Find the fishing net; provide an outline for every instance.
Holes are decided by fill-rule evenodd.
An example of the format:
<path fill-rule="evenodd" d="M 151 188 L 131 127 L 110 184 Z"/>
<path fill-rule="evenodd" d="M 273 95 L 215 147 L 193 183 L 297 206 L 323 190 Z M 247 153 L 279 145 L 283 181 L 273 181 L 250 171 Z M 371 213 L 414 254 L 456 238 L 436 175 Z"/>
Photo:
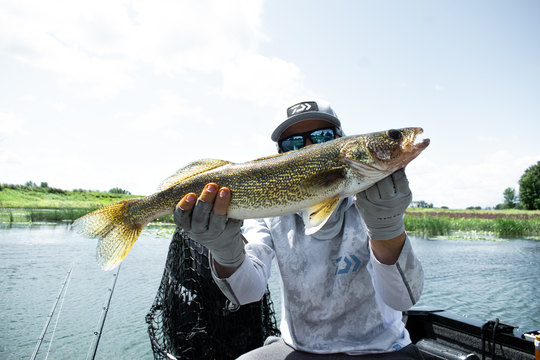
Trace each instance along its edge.
<path fill-rule="evenodd" d="M 146 318 L 150 338 L 155 359 L 170 359 L 168 353 L 179 359 L 234 359 L 244 353 L 261 346 L 267 337 L 279 335 L 273 305 L 268 288 L 261 301 L 236 308 L 222 293 L 213 280 L 208 259 L 208 250 L 192 240 L 178 228 L 173 236 L 160 286 L 153 304 Z"/>

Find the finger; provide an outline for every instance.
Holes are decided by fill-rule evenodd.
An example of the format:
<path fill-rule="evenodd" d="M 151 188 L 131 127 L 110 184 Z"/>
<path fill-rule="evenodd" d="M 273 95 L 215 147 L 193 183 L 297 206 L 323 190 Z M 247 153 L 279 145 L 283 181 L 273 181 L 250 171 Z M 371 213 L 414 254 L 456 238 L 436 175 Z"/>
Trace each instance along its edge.
<path fill-rule="evenodd" d="M 394 180 L 394 185 L 397 193 L 406 195 L 410 193 L 409 183 L 406 175 L 404 171 L 402 170 L 398 170 L 400 171 L 395 172 L 392 176 Z"/>
<path fill-rule="evenodd" d="M 215 199 L 213 210 L 213 213 L 217 215 L 226 215 L 228 210 L 228 207 L 230 203 L 231 199 L 231 194 L 229 189 L 225 187 L 220 189 L 216 198 Z"/>
<path fill-rule="evenodd" d="M 183 209 L 178 205 L 173 212 L 173 218 L 176 225 L 185 231 L 190 231 L 191 229 L 192 210 L 185 210 Z"/>
<path fill-rule="evenodd" d="M 208 228 L 209 217 L 212 210 L 213 204 L 208 202 L 205 202 L 199 199 L 196 204 L 193 210 L 191 224 L 191 229 L 195 234 L 199 234 L 205 232 Z"/>
<path fill-rule="evenodd" d="M 218 186 L 214 183 L 210 183 L 205 186 L 205 187 L 201 193 L 199 200 L 203 201 L 207 203 L 213 203 L 216 197 L 218 190 Z"/>
<path fill-rule="evenodd" d="M 365 190 L 365 195 L 368 200 L 375 200 L 380 198 L 378 184 L 376 183 L 369 188 Z"/>
<path fill-rule="evenodd" d="M 394 197 L 395 195 L 394 183 L 391 176 L 387 176 L 387 177 L 381 180 L 377 183 L 377 187 L 378 186 L 381 199 L 390 199 Z"/>
<path fill-rule="evenodd" d="M 179 207 L 184 210 L 192 210 L 195 205 L 197 199 L 196 194 L 192 193 L 189 193 L 182 198 L 178 204 Z"/>
<path fill-rule="evenodd" d="M 208 230 L 213 235 L 207 234 L 213 238 L 216 238 L 222 234 L 227 225 L 227 217 L 224 215 L 216 215 L 215 213 L 211 213 L 209 217 L 208 226 Z"/>

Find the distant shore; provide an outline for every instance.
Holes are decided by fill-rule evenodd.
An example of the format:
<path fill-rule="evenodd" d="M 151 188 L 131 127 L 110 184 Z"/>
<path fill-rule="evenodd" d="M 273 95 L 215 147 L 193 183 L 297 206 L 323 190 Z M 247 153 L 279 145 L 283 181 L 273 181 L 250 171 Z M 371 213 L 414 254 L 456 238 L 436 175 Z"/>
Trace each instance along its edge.
<path fill-rule="evenodd" d="M 26 222 L 30 223 L 39 222 L 71 222 L 80 217 L 92 211 L 110 204 L 126 199 L 142 197 L 141 195 L 121 194 L 106 192 L 77 189 L 70 191 L 51 188 L 43 188 L 39 187 L 31 188 L 22 186 L 18 188 L 7 188 L 4 183 L 0 191 L 0 222 L 17 223 Z M 172 216 L 166 216 L 155 220 L 159 222 L 172 222 Z"/>
<path fill-rule="evenodd" d="M 67 191 L 55 189 L 51 191 L 41 188 L 20 188 L 14 189 L 3 187 L 0 191 L 0 223 L 70 222 L 94 210 L 121 200 L 142 197 L 141 195 L 118 194 L 107 192 L 80 190 Z M 481 232 L 489 235 L 517 237 L 521 236 L 540 237 L 540 211 L 512 210 L 468 210 L 425 208 L 408 208 L 404 219 L 406 230 L 428 236 L 448 235 L 458 232 Z M 156 222 L 173 223 L 172 214 L 155 220 Z"/>
<path fill-rule="evenodd" d="M 458 232 L 480 232 L 484 234 L 493 235 L 501 237 L 522 237 L 526 236 L 537 238 L 540 236 L 540 211 L 514 210 L 515 209 L 503 210 L 461 210 L 439 209 L 430 209 L 408 208 L 404 219 L 406 230 L 428 236 L 432 236 L 447 235 Z"/>

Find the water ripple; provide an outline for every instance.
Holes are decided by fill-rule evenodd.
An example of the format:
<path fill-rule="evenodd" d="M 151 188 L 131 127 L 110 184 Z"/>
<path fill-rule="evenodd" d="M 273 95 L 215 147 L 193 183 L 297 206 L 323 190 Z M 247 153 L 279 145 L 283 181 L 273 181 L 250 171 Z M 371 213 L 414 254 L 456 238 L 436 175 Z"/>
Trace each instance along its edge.
<path fill-rule="evenodd" d="M 12 360 L 30 357 L 70 265 L 75 263 L 64 306 L 51 349 L 51 358 L 60 359 L 85 358 L 94 337 L 94 332 L 113 279 L 112 272 L 101 272 L 95 261 L 96 241 L 83 238 L 63 226 L 0 229 L 0 287 L 0 322 L 5 331 L 0 332 L 0 359 Z M 540 294 L 536 272 L 540 267 L 540 241 L 520 240 L 497 242 L 458 240 L 431 240 L 412 238 L 413 246 L 424 267 L 425 275 L 425 289 L 418 305 L 434 306 L 484 321 L 498 317 L 503 322 L 519 325 L 525 330 L 540 329 L 540 309 L 537 305 Z M 153 359 L 145 321 L 145 317 L 151 306 L 160 283 L 170 238 L 142 235 L 122 265 L 98 353 L 97 359 Z M 279 283 L 277 277 L 272 276 L 270 286 L 278 315 L 280 311 Z M 55 318 L 41 348 L 47 349 Z"/>

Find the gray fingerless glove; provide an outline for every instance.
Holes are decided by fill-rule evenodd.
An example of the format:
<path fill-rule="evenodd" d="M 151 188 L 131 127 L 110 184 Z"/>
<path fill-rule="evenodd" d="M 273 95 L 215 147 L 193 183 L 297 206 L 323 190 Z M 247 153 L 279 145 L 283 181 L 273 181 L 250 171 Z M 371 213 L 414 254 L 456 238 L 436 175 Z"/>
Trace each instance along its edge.
<path fill-rule="evenodd" d="M 405 211 L 411 202 L 412 198 L 412 194 L 409 188 L 409 184 L 406 176 L 404 170 L 398 170 L 389 176 L 381 180 L 368 189 L 356 195 L 356 204 L 364 219 L 370 238 L 374 240 L 389 240 L 402 234 L 405 229 L 403 219 Z"/>
<path fill-rule="evenodd" d="M 235 267 L 241 265 L 245 257 L 244 244 L 244 240 L 241 232 L 242 220 L 228 219 L 226 215 L 215 215 L 212 210 L 214 204 L 198 200 L 196 204 L 192 210 L 184 210 L 177 206 L 174 212 L 174 221 L 177 226 L 181 228 L 195 241 L 206 247 L 212 254 L 215 261 L 224 266 Z"/>

